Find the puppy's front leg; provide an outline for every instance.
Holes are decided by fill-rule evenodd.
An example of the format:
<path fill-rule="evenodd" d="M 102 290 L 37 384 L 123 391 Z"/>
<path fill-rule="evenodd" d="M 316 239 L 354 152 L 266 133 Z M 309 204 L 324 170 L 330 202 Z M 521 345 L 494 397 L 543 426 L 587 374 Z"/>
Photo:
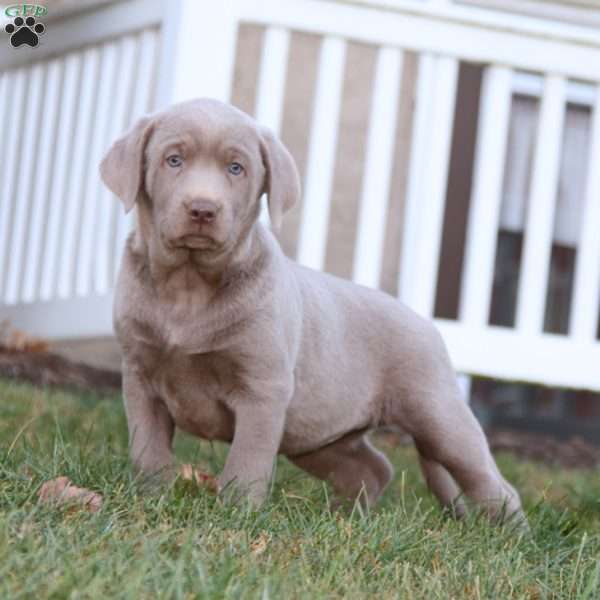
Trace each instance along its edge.
<path fill-rule="evenodd" d="M 162 400 L 157 396 L 141 372 L 132 365 L 124 361 L 123 370 L 123 392 L 129 432 L 130 456 L 135 469 L 146 475 L 153 476 L 157 479 L 167 480 L 173 476 L 172 457 L 172 443 L 174 432 L 174 422 Z"/>
<path fill-rule="evenodd" d="M 234 437 L 224 469 L 218 479 L 219 487 L 226 495 L 232 494 L 234 498 L 244 495 L 255 505 L 260 505 L 266 498 L 273 469 L 274 462 L 278 452 L 283 432 L 285 417 L 285 404 L 281 404 L 246 402 L 235 407 L 235 428 Z"/>

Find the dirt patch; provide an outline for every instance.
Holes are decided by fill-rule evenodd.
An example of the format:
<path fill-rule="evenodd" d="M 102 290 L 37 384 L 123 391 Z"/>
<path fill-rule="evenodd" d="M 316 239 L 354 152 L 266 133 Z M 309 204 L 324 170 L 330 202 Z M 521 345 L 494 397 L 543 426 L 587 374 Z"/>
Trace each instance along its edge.
<path fill-rule="evenodd" d="M 106 392 L 114 392 L 121 389 L 121 374 L 117 372 L 93 367 L 85 364 L 76 362 L 54 353 L 46 351 L 18 351 L 0 345 L 0 376 L 27 381 L 38 386 L 47 386 L 78 390 Z"/>

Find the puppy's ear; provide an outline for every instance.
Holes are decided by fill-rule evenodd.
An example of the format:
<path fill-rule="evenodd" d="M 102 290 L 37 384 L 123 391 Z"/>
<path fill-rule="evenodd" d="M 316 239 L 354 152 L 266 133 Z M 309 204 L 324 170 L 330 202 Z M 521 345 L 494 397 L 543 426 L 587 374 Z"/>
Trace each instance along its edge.
<path fill-rule="evenodd" d="M 263 193 L 267 193 L 270 219 L 273 229 L 278 230 L 281 224 L 283 214 L 290 210 L 300 198 L 301 191 L 299 174 L 294 160 L 281 141 L 275 137 L 271 131 L 265 128 L 261 128 L 261 151 L 266 172 Z"/>
<path fill-rule="evenodd" d="M 144 172 L 144 151 L 153 128 L 151 118 L 145 117 L 138 121 L 130 131 L 113 144 L 100 164 L 100 171 L 101 177 L 106 186 L 123 202 L 126 213 L 132 209 L 143 186 Z"/>

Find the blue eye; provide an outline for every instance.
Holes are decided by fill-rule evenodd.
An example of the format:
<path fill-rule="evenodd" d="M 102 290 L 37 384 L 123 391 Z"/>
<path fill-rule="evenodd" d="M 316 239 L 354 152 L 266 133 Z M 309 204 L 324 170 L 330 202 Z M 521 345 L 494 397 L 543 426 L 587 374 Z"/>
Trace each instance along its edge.
<path fill-rule="evenodd" d="M 240 164 L 236 162 L 233 162 L 228 165 L 228 170 L 231 174 L 236 176 L 242 174 L 244 170 L 244 169 L 241 164 Z"/>
<path fill-rule="evenodd" d="M 181 156 L 177 155 L 171 155 L 166 158 L 166 160 L 167 164 L 171 167 L 175 168 L 179 167 L 183 164 L 183 160 Z"/>

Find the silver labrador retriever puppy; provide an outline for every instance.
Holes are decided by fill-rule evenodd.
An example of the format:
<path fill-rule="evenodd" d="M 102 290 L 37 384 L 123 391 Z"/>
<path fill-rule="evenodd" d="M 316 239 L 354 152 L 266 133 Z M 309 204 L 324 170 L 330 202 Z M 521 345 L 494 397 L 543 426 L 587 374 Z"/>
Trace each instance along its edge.
<path fill-rule="evenodd" d="M 434 327 L 391 296 L 298 265 L 284 255 L 272 234 L 257 221 L 261 196 L 266 192 L 273 227 L 300 197 L 299 177 L 292 157 L 279 140 L 241 111 L 215 100 L 203 99 L 183 103 L 139 121 L 128 134 L 114 143 L 101 164 L 102 181 L 123 201 L 126 211 L 137 205 L 138 226 L 127 241 L 115 297 L 115 327 L 123 352 L 124 392 L 133 464 L 144 473 L 173 475 L 172 440 L 175 426 L 202 438 L 232 443 L 219 483 L 221 489 L 231 486 L 257 504 L 265 499 L 276 455 L 280 452 L 311 475 L 330 481 L 339 498 L 361 498 L 373 506 L 393 474 L 389 461 L 369 443 L 368 432 L 379 426 L 399 426 L 414 438 L 426 480 L 442 504 L 464 513 L 466 497 L 494 518 L 502 514 L 521 515 L 519 495 L 500 475 L 482 431 L 460 393 L 444 344 Z"/>

